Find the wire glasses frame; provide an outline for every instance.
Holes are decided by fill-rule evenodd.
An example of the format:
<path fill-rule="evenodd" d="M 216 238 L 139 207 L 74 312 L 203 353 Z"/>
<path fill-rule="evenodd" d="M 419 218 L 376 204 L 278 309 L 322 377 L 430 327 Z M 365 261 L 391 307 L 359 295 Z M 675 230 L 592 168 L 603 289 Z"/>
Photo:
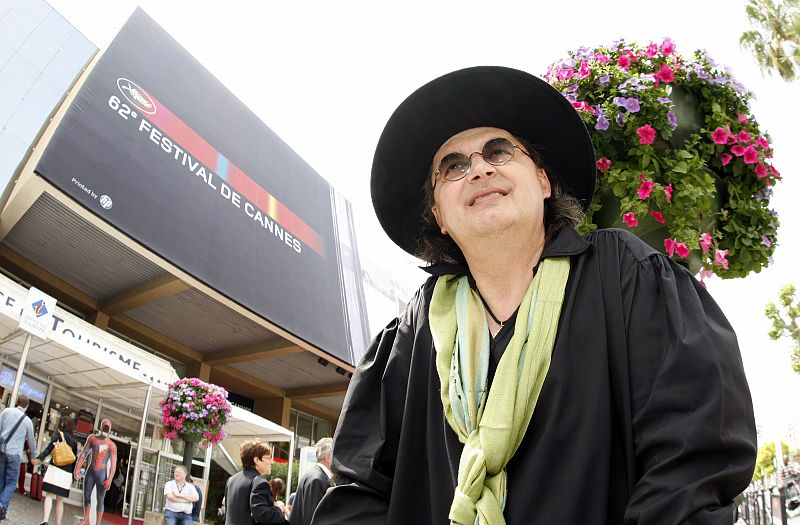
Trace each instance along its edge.
<path fill-rule="evenodd" d="M 521 147 L 512 143 L 509 139 L 502 137 L 496 137 L 488 140 L 479 152 L 473 152 L 468 155 L 458 152 L 450 153 L 441 159 L 438 169 L 434 174 L 433 187 L 435 189 L 436 180 L 441 176 L 448 181 L 458 181 L 470 174 L 473 155 L 480 155 L 489 165 L 500 166 L 507 164 L 514 156 L 514 150 L 517 149 L 530 158 L 532 158 L 530 154 Z"/>

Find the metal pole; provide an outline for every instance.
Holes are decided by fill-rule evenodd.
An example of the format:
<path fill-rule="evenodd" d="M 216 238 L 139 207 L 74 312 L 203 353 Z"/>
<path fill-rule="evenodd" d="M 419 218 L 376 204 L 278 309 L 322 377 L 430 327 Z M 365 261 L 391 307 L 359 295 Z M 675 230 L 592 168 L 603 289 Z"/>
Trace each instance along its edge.
<path fill-rule="evenodd" d="M 204 523 L 207 504 L 208 486 L 211 465 L 212 449 L 211 445 L 206 448 L 205 464 L 203 472 L 203 499 L 200 511 L 200 523 Z"/>
<path fill-rule="evenodd" d="M 286 487 L 287 492 L 286 497 L 286 501 L 288 504 L 288 499 L 291 494 L 291 484 L 293 472 L 293 468 L 294 450 L 295 450 L 294 443 L 294 432 L 290 440 L 289 462 L 287 472 L 287 483 Z"/>
<path fill-rule="evenodd" d="M 138 484 L 143 456 L 143 448 L 146 431 L 150 401 L 153 385 L 149 383 L 143 411 L 143 414 L 137 446 L 136 460 L 131 488 L 131 498 L 128 510 L 128 525 L 133 525 L 134 517 L 136 509 L 136 505 Z"/>
<path fill-rule="evenodd" d="M 43 448 L 44 437 L 44 433 L 46 429 L 46 423 L 49 418 L 49 408 L 53 389 L 53 385 L 50 377 L 48 377 L 48 388 L 44 405 L 43 406 L 43 412 L 40 424 L 39 433 L 39 438 L 37 444 L 37 450 L 41 452 Z M 58 423 L 56 423 L 56 428 L 58 428 Z"/>
<path fill-rule="evenodd" d="M 27 358 L 33 337 L 31 333 L 26 333 L 26 338 L 24 342 L 23 349 L 17 371 L 15 382 L 9 402 L 8 407 L 15 407 L 23 375 L 23 370 L 26 364 Z"/>

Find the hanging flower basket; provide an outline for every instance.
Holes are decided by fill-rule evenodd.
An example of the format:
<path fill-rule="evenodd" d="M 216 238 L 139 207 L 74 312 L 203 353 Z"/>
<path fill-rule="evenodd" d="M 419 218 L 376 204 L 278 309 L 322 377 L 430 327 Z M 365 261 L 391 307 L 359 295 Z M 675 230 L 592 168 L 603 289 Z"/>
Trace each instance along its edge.
<path fill-rule="evenodd" d="M 228 421 L 231 411 L 231 406 L 227 399 L 228 392 L 221 387 L 204 382 L 196 378 L 186 378 L 177 381 L 169 385 L 166 395 L 160 402 L 162 412 L 161 419 L 164 426 L 164 438 L 170 440 L 179 438 L 188 443 L 199 444 L 206 447 L 211 445 L 220 443 L 224 437 L 223 427 Z"/>
<path fill-rule="evenodd" d="M 768 135 L 762 132 L 749 109 L 750 94 L 726 69 L 722 69 L 702 50 L 689 57 L 680 56 L 670 38 L 660 44 L 652 43 L 645 47 L 620 41 L 606 47 L 578 49 L 549 67 L 545 78 L 571 101 L 588 127 L 597 154 L 598 184 L 581 230 L 610 227 L 624 227 L 701 276 L 701 280 L 714 273 L 724 278 L 744 277 L 767 266 L 776 247 L 778 223 L 777 214 L 768 207 L 773 187 L 781 175 L 772 165 L 773 152 Z"/>

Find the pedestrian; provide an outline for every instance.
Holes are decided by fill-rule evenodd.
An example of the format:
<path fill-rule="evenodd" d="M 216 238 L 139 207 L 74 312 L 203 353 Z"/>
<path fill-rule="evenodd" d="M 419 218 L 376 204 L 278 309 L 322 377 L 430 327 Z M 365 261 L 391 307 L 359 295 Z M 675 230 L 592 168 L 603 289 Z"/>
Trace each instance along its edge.
<path fill-rule="evenodd" d="M 200 514 L 202 509 L 203 499 L 203 494 L 201 489 L 199 485 L 195 483 L 194 479 L 190 474 L 187 478 L 187 482 L 191 484 L 194 488 L 197 494 L 198 499 L 193 503 L 191 512 L 192 520 L 196 522 L 200 520 Z"/>
<path fill-rule="evenodd" d="M 174 478 L 166 483 L 164 489 L 165 500 L 164 509 L 165 525 L 192 525 L 193 521 L 192 516 L 192 511 L 193 503 L 198 500 L 198 495 L 194 485 L 187 481 L 188 469 L 183 465 L 177 465 L 174 470 Z"/>
<path fill-rule="evenodd" d="M 230 477 L 227 482 L 224 496 L 225 520 L 225 525 L 269 525 L 273 524 L 282 525 L 287 525 L 284 515 L 285 508 L 283 503 L 274 501 L 270 490 L 270 486 L 265 477 L 271 473 L 272 457 L 272 449 L 270 445 L 259 440 L 255 439 L 246 441 L 240 445 L 240 456 L 243 470 Z"/>
<path fill-rule="evenodd" d="M 271 493 L 274 501 L 281 501 L 285 494 L 285 481 L 281 478 L 273 478 L 268 481 L 269 483 Z M 285 515 L 288 519 L 288 507 L 285 506 Z"/>
<path fill-rule="evenodd" d="M 4 409 L 0 415 L 0 521 L 6 518 L 10 502 L 13 496 L 19 476 L 24 443 L 27 442 L 32 457 L 36 455 L 32 423 L 25 413 L 30 402 L 27 396 L 20 394 L 17 399 L 17 407 Z"/>
<path fill-rule="evenodd" d="M 333 485 L 331 468 L 333 448 L 333 438 L 321 438 L 315 446 L 317 463 L 306 473 L 299 480 L 289 520 L 291 525 L 310 525 L 316 509 L 326 492 Z"/>
<path fill-rule="evenodd" d="M 371 193 L 378 220 L 395 244 L 426 261 L 429 278 L 412 299 L 405 313 L 390 323 L 367 350 L 351 380 L 335 437 L 334 464 L 338 484 L 323 497 L 313 524 L 504 524 L 557 523 L 563 525 L 730 523 L 736 495 L 749 485 L 756 457 L 756 437 L 752 404 L 735 335 L 718 306 L 688 270 L 624 230 L 598 230 L 581 236 L 574 230 L 593 198 L 596 173 L 593 146 L 582 118 L 560 92 L 528 73 L 504 67 L 482 66 L 456 71 L 431 81 L 408 97 L 391 116 L 377 144 L 372 170 Z"/>
<path fill-rule="evenodd" d="M 58 431 L 54 432 L 48 445 L 39 455 L 34 462 L 35 466 L 42 463 L 47 456 L 53 453 L 53 458 L 48 468 L 60 469 L 67 473 L 65 477 L 71 482 L 79 445 L 73 435 L 74 427 L 74 420 L 68 416 L 62 416 L 59 421 Z M 64 505 L 64 498 L 70 496 L 70 488 L 58 486 L 45 481 L 42 485 L 42 490 L 44 494 L 43 513 L 43 525 L 48 523 L 53 505 L 55 499 L 55 513 L 57 525 L 61 525 L 62 521 Z M 54 450 L 58 443 L 65 443 L 69 446 L 73 453 L 71 462 L 59 465 L 54 464 L 55 456 Z"/>

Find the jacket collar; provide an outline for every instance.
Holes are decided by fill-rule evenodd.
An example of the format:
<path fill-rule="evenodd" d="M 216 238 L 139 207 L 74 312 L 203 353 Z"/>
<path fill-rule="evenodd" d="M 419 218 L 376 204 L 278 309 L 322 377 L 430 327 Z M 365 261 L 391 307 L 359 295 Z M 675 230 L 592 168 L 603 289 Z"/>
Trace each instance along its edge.
<path fill-rule="evenodd" d="M 590 243 L 576 232 L 574 228 L 569 227 L 565 227 L 556 231 L 546 245 L 542 254 L 542 259 L 554 257 L 563 257 L 579 255 L 588 249 Z M 465 264 L 439 263 L 428 265 L 420 268 L 434 277 L 453 274 L 458 275 L 470 275 L 469 267 Z"/>

